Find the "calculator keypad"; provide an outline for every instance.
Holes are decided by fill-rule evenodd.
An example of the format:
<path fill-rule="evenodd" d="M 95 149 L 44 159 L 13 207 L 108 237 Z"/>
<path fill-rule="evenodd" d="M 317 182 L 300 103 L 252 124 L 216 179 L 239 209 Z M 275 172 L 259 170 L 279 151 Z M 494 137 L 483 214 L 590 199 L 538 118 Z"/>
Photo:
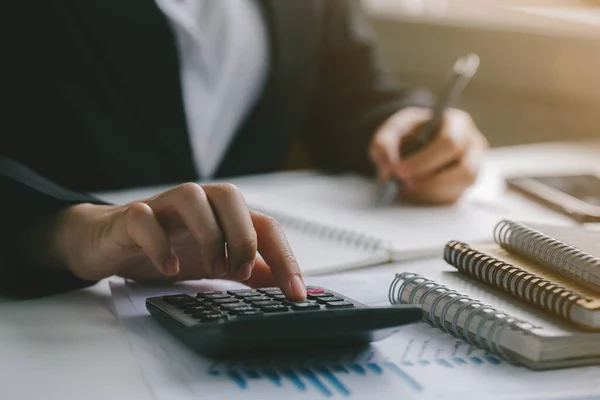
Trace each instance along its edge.
<path fill-rule="evenodd" d="M 223 321 L 230 319 L 258 316 L 265 314 L 277 313 L 313 311 L 328 309 L 345 308 L 351 308 L 356 307 L 353 303 L 343 298 L 336 296 L 320 288 L 307 287 L 307 301 L 293 302 L 285 297 L 279 288 L 269 287 L 269 288 L 233 290 L 225 292 L 214 291 L 199 293 L 195 297 L 185 294 L 163 296 L 162 299 L 167 303 L 177 308 L 188 316 L 204 323 Z"/>

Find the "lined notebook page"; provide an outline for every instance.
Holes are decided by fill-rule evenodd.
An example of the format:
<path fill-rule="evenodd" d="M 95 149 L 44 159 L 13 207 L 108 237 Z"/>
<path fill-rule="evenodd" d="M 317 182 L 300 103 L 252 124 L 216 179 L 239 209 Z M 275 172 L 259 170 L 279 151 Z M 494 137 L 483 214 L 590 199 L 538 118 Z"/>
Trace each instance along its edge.
<path fill-rule="evenodd" d="M 375 265 L 387 262 L 390 254 L 382 249 L 378 250 L 361 246 L 360 244 L 353 244 L 338 240 L 334 237 L 325 237 L 316 235 L 313 233 L 293 228 L 286 228 L 285 223 L 283 227 L 291 247 L 304 275 L 315 275 L 353 269 Z"/>
<path fill-rule="evenodd" d="M 448 238 L 455 238 L 465 241 L 479 242 L 491 240 L 494 227 L 502 215 L 495 209 L 465 201 L 453 206 L 443 207 L 425 207 L 400 204 L 390 207 L 379 207 L 379 188 L 373 181 L 360 177 L 347 175 L 335 176 L 304 173 L 286 179 L 276 175 L 271 179 L 235 182 L 242 191 L 250 205 L 255 204 L 290 213 L 297 216 L 357 231 L 364 234 L 376 236 L 390 241 L 394 252 L 394 258 L 398 260 L 427 255 L 440 254 Z"/>

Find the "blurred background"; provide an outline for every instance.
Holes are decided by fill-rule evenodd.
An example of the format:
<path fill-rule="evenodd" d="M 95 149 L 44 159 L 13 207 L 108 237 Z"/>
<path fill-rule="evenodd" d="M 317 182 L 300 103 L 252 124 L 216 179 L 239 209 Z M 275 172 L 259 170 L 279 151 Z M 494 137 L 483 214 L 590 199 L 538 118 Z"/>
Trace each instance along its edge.
<path fill-rule="evenodd" d="M 459 106 L 470 112 L 493 146 L 499 146 L 548 141 L 600 138 L 600 0 L 362 0 L 364 8 L 372 20 L 381 42 L 385 57 L 396 73 L 406 82 L 425 86 L 435 91 L 442 86 L 449 67 L 458 57 L 472 51 L 480 55 L 481 65 L 478 73 L 462 97 Z"/>

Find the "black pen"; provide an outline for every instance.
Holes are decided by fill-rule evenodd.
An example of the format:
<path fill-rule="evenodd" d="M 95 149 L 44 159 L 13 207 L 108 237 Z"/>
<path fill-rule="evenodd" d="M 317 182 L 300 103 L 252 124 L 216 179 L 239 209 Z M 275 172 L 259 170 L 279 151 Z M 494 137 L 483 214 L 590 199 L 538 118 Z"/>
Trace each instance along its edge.
<path fill-rule="evenodd" d="M 439 95 L 432 109 L 432 118 L 422 125 L 415 134 L 403 140 L 399 150 L 401 159 L 421 149 L 435 137 L 439 130 L 443 119 L 445 110 L 454 105 L 466 86 L 477 71 L 479 64 L 479 58 L 476 54 L 472 53 L 458 59 L 454 64 L 450 74 L 450 78 Z M 397 197 L 402 187 L 402 181 L 392 178 L 384 184 L 380 201 L 381 206 L 389 206 Z"/>

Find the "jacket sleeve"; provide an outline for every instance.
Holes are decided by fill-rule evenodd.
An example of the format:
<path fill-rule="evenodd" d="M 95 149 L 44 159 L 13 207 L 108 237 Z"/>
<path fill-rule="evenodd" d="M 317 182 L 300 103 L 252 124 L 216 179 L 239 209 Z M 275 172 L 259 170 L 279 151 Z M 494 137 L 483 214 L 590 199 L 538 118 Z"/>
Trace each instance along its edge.
<path fill-rule="evenodd" d="M 37 297 L 90 286 L 96 282 L 82 280 L 67 271 L 51 269 L 41 265 L 33 265 L 17 258 L 14 251 L 18 241 L 22 241 L 33 228 L 47 220 L 61 209 L 70 205 L 87 202 L 94 203 L 102 203 L 90 195 L 70 191 L 55 184 L 10 158 L 0 155 L 0 295 L 16 297 Z"/>
<path fill-rule="evenodd" d="M 379 125 L 395 112 L 406 106 L 422 106 L 427 107 L 431 105 L 431 96 L 427 91 L 410 88 L 397 82 L 392 73 L 384 66 L 377 47 L 375 36 L 361 9 L 359 2 L 354 0 L 328 0 L 323 2 L 324 11 L 323 15 L 317 85 L 313 98 L 309 122 L 305 134 L 305 141 L 311 156 L 318 165 L 333 170 L 351 170 L 363 173 L 371 173 L 373 168 L 367 156 L 367 150 L 369 142 Z"/>
<path fill-rule="evenodd" d="M 0 43 L 5 55 L 1 68 L 0 81 L 2 89 L 3 106 L 0 110 L 0 116 L 3 122 L 0 132 L 0 296 L 23 297 L 36 297 L 88 286 L 95 282 L 84 281 L 65 271 L 49 269 L 47 265 L 36 265 L 32 262 L 22 260 L 15 250 L 20 244 L 27 250 L 35 251 L 24 238 L 64 207 L 83 202 L 101 203 L 96 199 L 90 196 L 65 189 L 44 178 L 41 170 L 36 173 L 23 164 L 22 152 L 27 151 L 22 144 L 29 145 L 33 155 L 40 151 L 39 144 L 35 142 L 35 127 L 42 127 L 46 113 L 39 113 L 47 106 L 38 100 L 40 88 L 35 83 L 35 60 L 28 45 L 30 37 L 26 34 L 16 35 L 9 30 L 16 22 L 25 32 L 32 22 L 23 10 L 25 2 L 11 2 L 0 16 Z M 49 135 L 47 131 L 39 128 L 39 135 Z M 45 257 L 32 257 L 39 260 Z"/>

